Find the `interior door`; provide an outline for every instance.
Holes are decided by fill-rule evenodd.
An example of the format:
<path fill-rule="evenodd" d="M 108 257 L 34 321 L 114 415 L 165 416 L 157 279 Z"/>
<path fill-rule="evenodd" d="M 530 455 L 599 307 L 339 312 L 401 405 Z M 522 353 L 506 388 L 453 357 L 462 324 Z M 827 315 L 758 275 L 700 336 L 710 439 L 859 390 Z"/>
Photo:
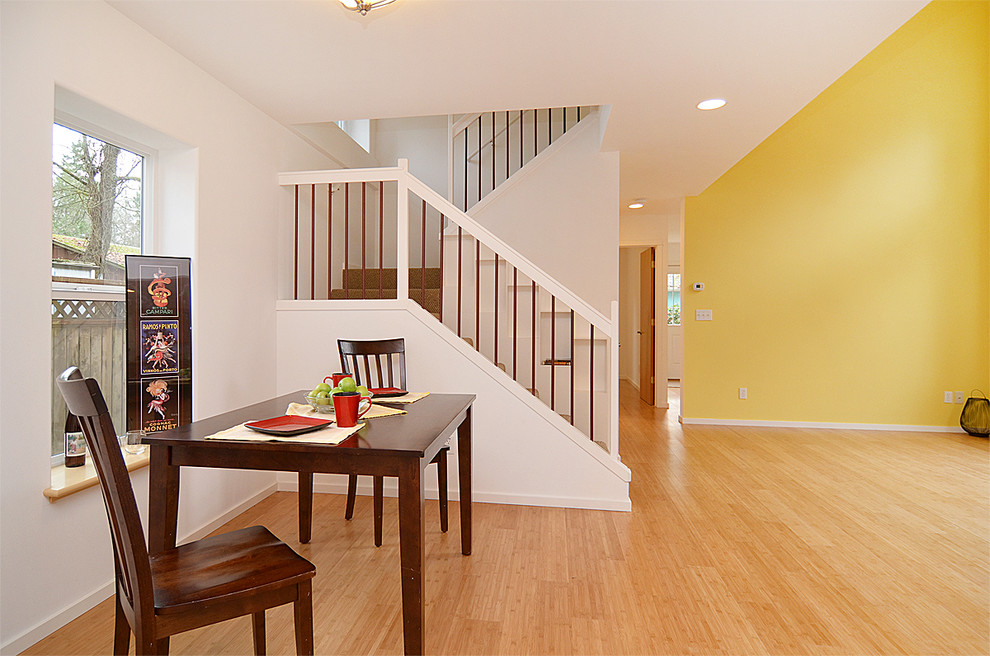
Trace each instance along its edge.
<path fill-rule="evenodd" d="M 654 380 L 655 360 L 655 248 L 651 247 L 643 251 L 640 256 L 640 326 L 638 331 L 640 360 L 639 372 L 640 378 L 639 384 L 640 396 L 643 401 L 651 405 L 655 405 L 655 384 Z"/>

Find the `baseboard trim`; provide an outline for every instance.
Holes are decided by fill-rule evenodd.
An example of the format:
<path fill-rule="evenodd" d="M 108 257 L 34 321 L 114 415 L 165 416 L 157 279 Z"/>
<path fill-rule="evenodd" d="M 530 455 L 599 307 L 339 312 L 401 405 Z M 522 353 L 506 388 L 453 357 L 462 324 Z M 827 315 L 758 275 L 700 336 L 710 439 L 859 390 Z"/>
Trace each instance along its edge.
<path fill-rule="evenodd" d="M 605 499 L 561 497 L 534 495 L 520 495 L 501 493 L 485 493 L 474 490 L 472 503 L 483 503 L 597 510 L 620 511 L 632 511 L 630 499 Z M 340 494 L 344 495 L 347 491 L 346 479 L 341 476 L 341 480 L 327 481 L 314 480 L 314 493 Z M 290 474 L 286 478 L 280 477 L 278 484 L 278 491 L 298 492 L 298 478 Z M 371 476 L 360 476 L 356 494 L 363 496 L 372 496 Z M 395 479 L 386 478 L 382 495 L 388 497 L 397 497 L 397 487 Z M 424 492 L 427 499 L 435 500 L 439 498 L 438 489 L 428 487 Z M 449 496 L 450 501 L 459 501 L 459 495 L 457 489 L 450 489 Z"/>
<path fill-rule="evenodd" d="M 0 647 L 0 654 L 17 654 L 27 649 L 110 597 L 114 594 L 114 581 L 110 580 L 89 594 L 65 607 L 48 618 Z M 260 501 L 278 490 L 275 484 L 270 485 L 226 512 L 216 519 L 180 539 L 179 544 L 204 537 Z"/>
<path fill-rule="evenodd" d="M 940 426 L 878 424 L 817 422 L 748 420 L 698 418 L 678 417 L 679 421 L 684 425 L 703 425 L 726 426 L 753 427 L 811 428 L 818 429 L 857 430 L 891 431 L 900 432 L 922 432 L 965 433 L 960 427 Z"/>

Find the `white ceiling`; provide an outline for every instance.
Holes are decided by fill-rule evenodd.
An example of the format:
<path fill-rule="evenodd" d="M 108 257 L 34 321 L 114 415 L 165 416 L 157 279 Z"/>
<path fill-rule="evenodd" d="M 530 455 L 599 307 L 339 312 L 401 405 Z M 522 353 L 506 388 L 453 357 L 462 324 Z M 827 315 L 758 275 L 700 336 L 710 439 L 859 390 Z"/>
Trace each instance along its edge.
<path fill-rule="evenodd" d="M 924 0 L 400 0 L 363 17 L 342 8 L 336 0 L 110 0 L 114 7 L 280 122 L 287 125 L 359 118 L 378 118 L 581 105 L 612 105 L 603 148 L 620 152 L 622 201 L 639 197 L 654 200 L 698 194 L 924 6 Z M 696 102 L 709 97 L 726 97 L 728 106 L 709 113 L 695 109 Z"/>

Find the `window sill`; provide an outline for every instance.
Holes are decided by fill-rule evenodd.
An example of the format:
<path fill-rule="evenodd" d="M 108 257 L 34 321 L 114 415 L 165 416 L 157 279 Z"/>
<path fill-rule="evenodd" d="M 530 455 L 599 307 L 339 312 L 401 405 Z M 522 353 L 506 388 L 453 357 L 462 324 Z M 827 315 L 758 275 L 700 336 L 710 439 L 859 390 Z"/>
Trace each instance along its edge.
<path fill-rule="evenodd" d="M 67 468 L 63 465 L 54 466 L 51 470 L 51 487 L 44 490 L 43 494 L 52 503 L 77 492 L 98 485 L 98 479 L 91 457 L 87 456 L 85 466 Z M 134 455 L 123 453 L 125 464 L 129 472 L 145 467 L 149 464 L 150 455 L 148 451 L 142 454 Z"/>

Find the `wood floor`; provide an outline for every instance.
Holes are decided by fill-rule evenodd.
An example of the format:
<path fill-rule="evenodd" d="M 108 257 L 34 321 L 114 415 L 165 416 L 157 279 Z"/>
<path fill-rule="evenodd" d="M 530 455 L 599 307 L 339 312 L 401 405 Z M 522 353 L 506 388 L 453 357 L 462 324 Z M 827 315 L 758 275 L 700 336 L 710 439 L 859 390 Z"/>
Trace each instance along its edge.
<path fill-rule="evenodd" d="M 441 654 L 990 654 L 990 463 L 987 440 L 959 434 L 679 426 L 675 395 L 667 412 L 641 404 L 634 389 L 624 386 L 621 395 L 621 454 L 633 472 L 631 513 L 475 504 L 473 556 L 461 557 L 456 519 L 447 535 L 439 532 L 436 501 L 427 502 L 426 650 Z M 384 547 L 374 548 L 371 498 L 359 497 L 354 521 L 344 521 L 344 496 L 316 495 L 312 544 L 297 544 L 295 494 L 277 493 L 235 519 L 225 529 L 262 523 L 316 564 L 314 603 L 317 654 L 399 654 L 402 650 L 395 499 L 386 499 Z M 107 601 L 25 652 L 31 654 L 110 654 L 113 603 Z M 245 654 L 251 651 L 250 619 L 244 618 L 173 637 L 171 654 Z M 290 606 L 269 611 L 269 654 L 294 654 Z"/>

